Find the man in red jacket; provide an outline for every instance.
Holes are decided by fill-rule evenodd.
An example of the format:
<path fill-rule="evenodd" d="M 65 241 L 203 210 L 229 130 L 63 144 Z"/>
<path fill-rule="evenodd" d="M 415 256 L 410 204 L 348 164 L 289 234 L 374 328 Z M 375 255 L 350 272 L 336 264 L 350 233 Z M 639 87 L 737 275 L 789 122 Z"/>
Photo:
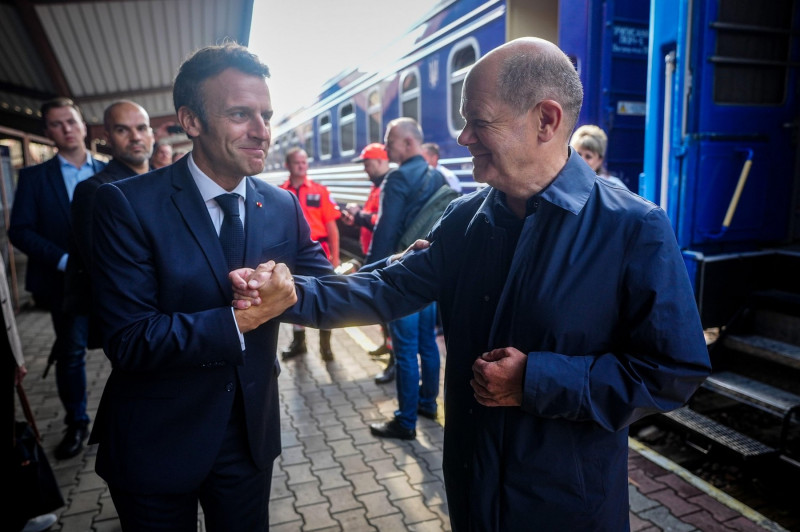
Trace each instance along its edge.
<path fill-rule="evenodd" d="M 302 210 L 311 230 L 311 239 L 319 242 L 334 268 L 339 266 L 339 234 L 336 222 L 341 216 L 338 206 L 325 186 L 314 182 L 307 177 L 308 159 L 306 152 L 301 148 L 292 148 L 287 153 L 285 160 L 286 167 L 289 171 L 289 178 L 280 187 L 297 195 Z M 299 326 L 293 326 L 293 340 L 289 346 L 282 351 L 282 358 L 287 359 L 306 352 L 305 329 Z M 334 360 L 330 344 L 331 330 L 320 330 L 320 353 L 324 361 Z"/>
<path fill-rule="evenodd" d="M 355 225 L 360 227 L 360 242 L 364 256 L 368 254 L 380 204 L 380 188 L 384 178 L 389 173 L 389 162 L 388 155 L 383 144 L 377 143 L 371 143 L 365 147 L 353 162 L 363 162 L 365 170 L 372 184 L 368 198 L 362 208 L 356 204 L 348 204 L 342 214 L 342 221 L 347 225 Z M 391 341 L 386 324 L 381 324 L 384 340 L 384 344 L 369 353 L 370 357 L 378 357 L 388 353 L 389 358 L 386 368 L 375 377 L 375 383 L 382 384 L 393 381 L 396 375 L 396 369 L 394 353 L 391 346 Z"/>

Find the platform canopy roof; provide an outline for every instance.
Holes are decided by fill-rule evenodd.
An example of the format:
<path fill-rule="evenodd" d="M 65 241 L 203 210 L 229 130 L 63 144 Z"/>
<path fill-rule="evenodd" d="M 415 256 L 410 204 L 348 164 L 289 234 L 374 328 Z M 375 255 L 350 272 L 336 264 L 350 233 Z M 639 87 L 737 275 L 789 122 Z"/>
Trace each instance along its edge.
<path fill-rule="evenodd" d="M 100 125 L 104 108 L 117 99 L 131 99 L 142 105 L 149 113 L 154 124 L 175 118 L 170 88 L 179 65 L 190 53 L 201 47 L 230 40 L 248 44 L 254 0 L 124 0 L 116 1 L 0 0 L 0 125 L 31 133 L 41 133 L 38 111 L 42 102 L 56 96 L 66 96 L 78 102 L 89 125 Z"/>

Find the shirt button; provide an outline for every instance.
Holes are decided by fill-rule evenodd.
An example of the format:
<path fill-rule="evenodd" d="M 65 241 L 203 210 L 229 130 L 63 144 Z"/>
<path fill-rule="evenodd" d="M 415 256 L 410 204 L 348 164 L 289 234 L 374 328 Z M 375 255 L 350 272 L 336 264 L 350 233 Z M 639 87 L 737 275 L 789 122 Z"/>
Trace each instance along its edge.
<path fill-rule="evenodd" d="M 232 392 L 234 388 L 234 384 L 232 382 L 228 382 L 230 383 L 227 383 L 225 388 L 227 392 Z"/>
<path fill-rule="evenodd" d="M 483 299 L 487 302 L 490 301 L 490 296 L 488 295 L 484 295 Z"/>
<path fill-rule="evenodd" d="M 468 411 L 468 412 L 471 416 L 473 414 L 473 410 L 470 408 Z"/>

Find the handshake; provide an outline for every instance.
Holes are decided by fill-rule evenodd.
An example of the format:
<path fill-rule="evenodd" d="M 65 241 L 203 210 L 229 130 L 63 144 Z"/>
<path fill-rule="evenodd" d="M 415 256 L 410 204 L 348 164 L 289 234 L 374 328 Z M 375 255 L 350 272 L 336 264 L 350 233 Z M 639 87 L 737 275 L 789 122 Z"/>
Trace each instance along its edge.
<path fill-rule="evenodd" d="M 293 277 L 288 267 L 283 263 L 268 262 L 259 265 L 256 269 L 248 268 L 240 268 L 229 273 L 234 295 L 232 305 L 239 329 L 243 334 L 278 316 L 297 302 L 297 298 Z"/>
<path fill-rule="evenodd" d="M 256 269 L 248 268 L 241 268 L 228 273 L 232 285 L 234 297 L 232 305 L 239 330 L 245 333 L 278 316 L 297 302 L 294 280 L 289 268 L 283 263 L 276 263 L 271 260 L 259 265 Z M 431 245 L 428 241 L 420 239 L 411 244 L 407 249 L 390 257 L 385 264 L 390 264 L 415 251 L 426 249 Z M 336 274 L 347 274 L 360 268 L 356 261 L 348 261 L 336 270 Z"/>

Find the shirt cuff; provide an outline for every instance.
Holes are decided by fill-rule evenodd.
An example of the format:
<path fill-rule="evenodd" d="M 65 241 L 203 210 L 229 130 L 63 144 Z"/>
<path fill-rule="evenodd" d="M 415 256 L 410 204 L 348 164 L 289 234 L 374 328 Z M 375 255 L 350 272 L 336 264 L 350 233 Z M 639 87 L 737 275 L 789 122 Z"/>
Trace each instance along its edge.
<path fill-rule="evenodd" d="M 66 252 L 60 259 L 57 265 L 57 267 L 58 271 L 65 272 L 68 260 L 68 255 Z"/>
<path fill-rule="evenodd" d="M 238 324 L 235 317 L 235 312 L 233 307 L 231 307 L 231 311 L 234 323 L 237 329 L 237 333 L 239 337 L 241 350 L 244 352 L 245 350 L 245 343 L 243 334 L 240 330 L 238 326 Z"/>

